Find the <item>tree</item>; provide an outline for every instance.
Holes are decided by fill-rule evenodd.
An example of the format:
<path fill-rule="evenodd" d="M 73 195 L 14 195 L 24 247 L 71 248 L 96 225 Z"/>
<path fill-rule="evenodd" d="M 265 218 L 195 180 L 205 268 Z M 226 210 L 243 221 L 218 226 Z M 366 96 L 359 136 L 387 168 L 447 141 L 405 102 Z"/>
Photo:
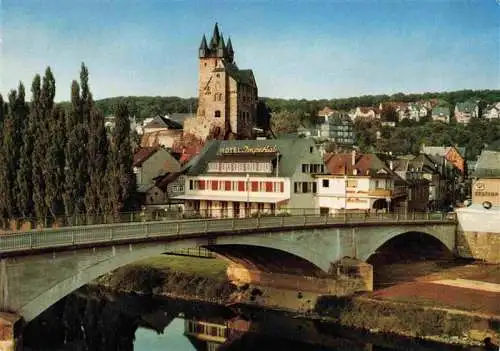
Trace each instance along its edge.
<path fill-rule="evenodd" d="M 81 139 L 80 136 L 83 133 L 80 121 L 81 112 L 80 99 L 80 88 L 77 81 L 73 81 L 71 88 L 71 107 L 67 113 L 66 118 L 66 123 L 67 139 L 65 147 L 65 175 L 63 195 L 64 206 L 66 215 L 70 216 L 74 215 L 78 208 L 79 194 L 78 174 L 82 149 L 82 145 L 79 144 Z"/>
<path fill-rule="evenodd" d="M 46 172 L 45 181 L 46 190 L 45 193 L 45 205 L 54 218 L 58 215 L 63 212 L 64 207 L 63 202 L 63 191 L 65 164 L 65 156 L 64 152 L 65 144 L 65 119 L 64 112 L 61 107 L 57 107 L 52 110 L 52 115 L 50 127 L 48 128 L 49 136 L 49 141 L 45 161 Z"/>
<path fill-rule="evenodd" d="M 382 121 L 387 122 L 398 122 L 398 114 L 396 110 L 392 105 L 388 104 L 383 104 L 381 115 L 380 117 Z"/>
<path fill-rule="evenodd" d="M 31 217 L 33 214 L 33 196 L 32 161 L 33 147 L 35 131 L 36 110 L 34 107 L 28 111 L 28 107 L 25 103 L 26 113 L 23 119 L 24 121 L 22 128 L 22 142 L 20 148 L 19 168 L 17 172 L 17 187 L 16 196 L 17 206 L 21 215 L 24 217 Z M 39 101 L 40 85 L 40 76 L 36 75 L 32 84 L 32 104 L 35 104 L 35 101 Z"/>
<path fill-rule="evenodd" d="M 115 129 L 114 127 L 111 143 L 111 149 L 107 174 L 109 183 L 107 209 L 112 212 L 116 217 L 121 210 L 130 209 L 133 205 L 133 196 L 135 192 L 135 179 L 132 167 L 132 157 L 130 137 L 130 129 L 129 114 L 125 104 L 121 103 L 117 106 L 115 118 Z"/>
<path fill-rule="evenodd" d="M 108 141 L 102 113 L 93 107 L 91 114 L 89 128 L 88 159 L 88 163 L 89 183 L 86 189 L 85 198 L 85 207 L 87 214 L 95 214 L 106 211 L 105 203 L 107 200 L 107 195 L 105 190 L 107 186 L 106 177 L 106 172 L 108 152 Z"/>
<path fill-rule="evenodd" d="M 274 134 L 280 134 L 295 133 L 300 125 L 301 121 L 301 117 L 299 113 L 295 112 L 283 111 L 275 112 L 271 113 L 271 128 Z"/>

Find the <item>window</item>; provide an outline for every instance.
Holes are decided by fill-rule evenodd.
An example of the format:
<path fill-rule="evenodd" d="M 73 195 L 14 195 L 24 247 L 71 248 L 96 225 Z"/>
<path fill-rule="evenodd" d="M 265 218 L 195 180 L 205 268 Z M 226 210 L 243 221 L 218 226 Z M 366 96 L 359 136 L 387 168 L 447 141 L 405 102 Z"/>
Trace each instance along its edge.
<path fill-rule="evenodd" d="M 259 190 L 259 183 L 255 181 L 252 181 L 251 184 L 251 191 L 254 192 L 258 192 Z"/>
<path fill-rule="evenodd" d="M 314 148 L 312 147 L 310 147 L 310 153 L 313 153 Z"/>
<path fill-rule="evenodd" d="M 300 193 L 301 191 L 301 183 L 299 182 L 294 182 L 294 193 Z"/>
<path fill-rule="evenodd" d="M 243 181 L 238 181 L 238 191 L 245 191 L 245 182 Z"/>
<path fill-rule="evenodd" d="M 221 112 L 218 110 L 215 111 L 215 116 L 216 118 L 220 118 L 221 116 Z"/>
<path fill-rule="evenodd" d="M 282 192 L 283 194 L 284 190 L 284 182 L 280 182 L 280 192 Z"/>
<path fill-rule="evenodd" d="M 199 183 L 199 190 L 205 190 L 205 180 L 200 180 Z"/>
<path fill-rule="evenodd" d="M 194 181 L 193 180 L 189 180 L 189 188 L 190 190 L 194 190 Z"/>
<path fill-rule="evenodd" d="M 314 182 L 312 184 L 312 191 L 313 193 L 317 193 L 317 184 L 318 183 Z"/>
<path fill-rule="evenodd" d="M 322 182 L 322 187 L 324 188 L 328 188 L 329 186 L 329 180 L 327 179 L 323 179 Z"/>
<path fill-rule="evenodd" d="M 302 164 L 302 172 L 304 173 L 308 173 L 309 171 L 309 165 L 307 164 Z"/>
<path fill-rule="evenodd" d="M 225 181 L 225 191 L 230 191 L 231 189 L 231 181 Z"/>
<path fill-rule="evenodd" d="M 211 183 L 211 189 L 214 190 L 218 190 L 218 181 L 214 180 L 212 180 Z"/>
<path fill-rule="evenodd" d="M 273 191 L 272 187 L 273 189 L 273 183 L 271 182 L 266 182 L 265 185 L 265 191 L 267 192 L 271 192 Z"/>
<path fill-rule="evenodd" d="M 304 193 L 307 193 L 308 191 L 308 186 L 307 182 L 302 182 L 301 187 L 302 187 L 302 191 L 300 192 Z"/>
<path fill-rule="evenodd" d="M 347 179 L 347 187 L 350 188 L 355 188 L 359 185 L 358 184 L 357 180 L 353 180 L 349 179 L 348 181 Z"/>

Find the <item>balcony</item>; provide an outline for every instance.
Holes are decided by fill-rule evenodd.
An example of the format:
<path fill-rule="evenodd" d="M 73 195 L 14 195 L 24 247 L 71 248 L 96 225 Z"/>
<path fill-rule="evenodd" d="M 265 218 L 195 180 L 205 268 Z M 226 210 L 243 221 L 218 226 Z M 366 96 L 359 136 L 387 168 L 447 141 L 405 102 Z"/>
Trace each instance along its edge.
<path fill-rule="evenodd" d="M 407 194 L 407 189 L 404 187 L 397 187 L 394 189 L 377 189 L 369 190 L 368 195 L 370 196 L 388 198 L 392 198 L 402 196 Z"/>

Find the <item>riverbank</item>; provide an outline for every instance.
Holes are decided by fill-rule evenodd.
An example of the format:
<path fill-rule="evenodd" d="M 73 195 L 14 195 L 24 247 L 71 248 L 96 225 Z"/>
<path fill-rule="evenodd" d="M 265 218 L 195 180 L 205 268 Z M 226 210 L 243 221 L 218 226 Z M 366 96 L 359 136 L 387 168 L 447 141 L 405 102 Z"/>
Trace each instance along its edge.
<path fill-rule="evenodd" d="M 255 308 L 269 308 L 268 300 L 274 298 L 286 303 L 286 300 L 300 300 L 302 308 L 295 308 L 296 302 L 289 304 L 290 308 L 278 308 L 292 313 L 301 318 L 336 323 L 345 327 L 358 328 L 380 334 L 386 333 L 415 338 L 431 340 L 443 343 L 472 346 L 483 346 L 485 338 L 490 337 L 498 344 L 500 340 L 500 315 L 459 310 L 453 304 L 437 303 L 428 299 L 413 298 L 406 301 L 402 298 L 385 298 L 376 292 L 347 298 L 339 298 L 324 296 L 313 296 L 307 293 L 287 292 L 277 292 L 258 286 L 245 286 L 237 287 L 227 280 L 226 273 L 227 263 L 217 259 L 211 259 L 175 256 L 161 256 L 151 258 L 120 269 L 99 279 L 96 284 L 118 291 L 211 302 L 228 305 L 237 302 Z"/>

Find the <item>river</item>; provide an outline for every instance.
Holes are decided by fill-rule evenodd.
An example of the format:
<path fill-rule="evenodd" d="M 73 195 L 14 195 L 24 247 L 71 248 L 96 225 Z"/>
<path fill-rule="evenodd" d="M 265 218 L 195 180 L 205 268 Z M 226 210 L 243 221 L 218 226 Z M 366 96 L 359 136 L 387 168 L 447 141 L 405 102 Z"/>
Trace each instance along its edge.
<path fill-rule="evenodd" d="M 358 331 L 342 328 L 336 325 L 304 320 L 297 316 L 289 314 L 235 307 L 229 308 L 197 302 L 188 302 L 171 299 L 159 299 L 131 294 L 116 294 L 88 288 L 82 288 L 59 302 L 26 326 L 24 337 L 25 350 L 32 351 L 105 351 L 119 350 L 124 351 L 179 351 L 202 350 L 210 351 L 247 350 L 362 351 L 403 350 L 428 351 L 474 350 L 470 348 L 465 348 L 385 335 L 374 335 Z"/>

